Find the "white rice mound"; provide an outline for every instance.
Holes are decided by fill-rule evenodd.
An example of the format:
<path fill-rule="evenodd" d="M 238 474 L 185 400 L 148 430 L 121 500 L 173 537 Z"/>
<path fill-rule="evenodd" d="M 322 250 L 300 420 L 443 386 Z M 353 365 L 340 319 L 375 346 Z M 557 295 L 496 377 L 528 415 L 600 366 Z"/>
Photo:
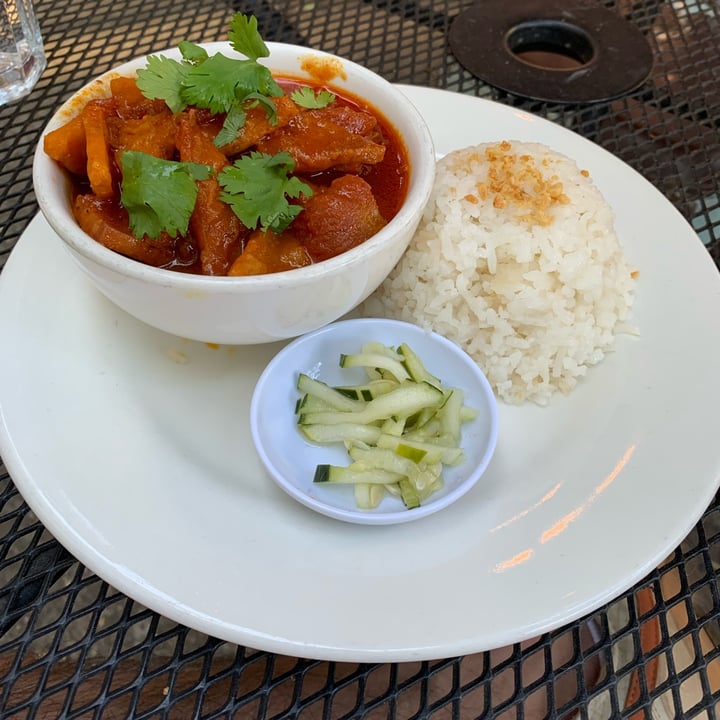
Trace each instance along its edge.
<path fill-rule="evenodd" d="M 465 349 L 484 371 L 499 398 L 510 403 L 535 402 L 544 406 L 555 392 L 569 393 L 590 367 L 600 362 L 612 347 L 617 332 L 635 332 L 628 322 L 634 295 L 634 279 L 614 230 L 614 213 L 588 175 L 574 161 L 539 143 L 507 141 L 479 145 L 454 152 L 439 160 L 434 190 L 420 225 L 406 253 L 382 285 L 363 306 L 363 315 L 403 319 L 444 335 Z"/>

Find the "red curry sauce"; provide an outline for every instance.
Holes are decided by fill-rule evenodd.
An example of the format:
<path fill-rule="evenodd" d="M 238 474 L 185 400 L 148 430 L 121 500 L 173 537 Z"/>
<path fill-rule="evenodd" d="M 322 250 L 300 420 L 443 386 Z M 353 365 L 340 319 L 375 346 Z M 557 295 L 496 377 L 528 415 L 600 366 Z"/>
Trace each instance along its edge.
<path fill-rule="evenodd" d="M 336 95 L 335 103 L 370 113 L 376 118 L 381 130 L 386 150 L 384 158 L 379 164 L 370 166 L 362 176 L 370 185 L 382 215 L 388 221 L 396 215 L 403 203 L 406 195 L 409 176 L 409 163 L 405 147 L 397 131 L 376 109 L 361 100 L 346 93 L 342 95 L 330 85 L 314 85 L 305 81 L 296 81 L 285 78 L 276 78 L 277 82 L 288 94 L 298 87 L 309 85 L 317 90 L 328 89 Z M 332 177 L 332 173 L 328 173 L 328 178 Z"/>
<path fill-rule="evenodd" d="M 173 116 L 163 102 L 146 100 L 130 77 L 111 80 L 112 98 L 90 101 L 75 119 L 45 137 L 45 151 L 68 170 L 74 180 L 74 213 L 82 229 L 109 248 L 147 264 L 187 272 L 217 275 L 261 274 L 290 269 L 335 256 L 367 240 L 396 215 L 405 199 L 409 177 L 409 160 L 400 135 L 379 112 L 360 99 L 338 91 L 333 87 L 287 78 L 275 78 L 287 95 L 277 101 L 279 124 L 270 128 L 263 110 L 249 111 L 246 125 L 236 147 L 215 148 L 212 140 L 223 118 L 191 108 Z M 229 207 L 219 200 L 219 189 L 216 179 L 199 181 L 199 193 L 188 234 L 176 237 L 136 238 L 130 233 L 127 213 L 120 202 L 118 153 L 125 149 L 137 149 L 169 159 L 206 163 L 217 171 L 240 154 L 253 150 L 272 153 L 285 149 L 288 142 L 298 176 L 313 188 L 313 197 L 294 200 L 305 208 L 281 235 L 245 228 Z M 295 88 L 310 85 L 316 92 L 326 88 L 336 95 L 331 111 L 299 109 L 288 96 Z M 343 126 L 345 151 L 331 148 L 335 125 Z M 300 136 L 301 128 L 308 127 L 307 135 Z M 359 137 L 347 136 L 348 129 Z"/>

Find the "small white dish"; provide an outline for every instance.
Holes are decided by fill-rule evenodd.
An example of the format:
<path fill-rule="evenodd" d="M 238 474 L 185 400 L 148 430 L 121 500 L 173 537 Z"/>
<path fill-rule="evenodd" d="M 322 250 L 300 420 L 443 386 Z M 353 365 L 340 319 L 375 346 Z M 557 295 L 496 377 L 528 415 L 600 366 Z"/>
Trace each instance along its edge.
<path fill-rule="evenodd" d="M 488 380 L 474 361 L 459 347 L 444 337 L 408 323 L 385 319 L 364 318 L 339 321 L 294 340 L 276 355 L 263 372 L 254 390 L 250 410 L 251 433 L 256 448 L 262 462 L 279 487 L 305 506 L 327 516 L 351 523 L 374 525 L 398 524 L 425 517 L 447 507 L 461 498 L 474 486 L 486 470 L 496 446 L 498 429 L 498 414 L 496 401 Z M 387 495 L 374 510 L 357 509 L 352 487 L 312 483 L 317 464 L 349 465 L 351 461 L 343 444 L 316 445 L 307 440 L 298 429 L 295 408 L 299 395 L 296 385 L 298 374 L 302 372 L 332 385 L 360 383 L 365 376 L 361 368 L 343 369 L 339 367 L 339 355 L 359 352 L 363 343 L 376 341 L 395 348 L 405 341 L 417 353 L 429 371 L 439 377 L 445 385 L 462 388 L 465 393 L 465 403 L 478 411 L 475 419 L 463 424 L 462 444 L 467 460 L 455 467 L 445 467 L 443 471 L 444 487 L 426 499 L 420 507 L 408 510 L 401 499 Z"/>

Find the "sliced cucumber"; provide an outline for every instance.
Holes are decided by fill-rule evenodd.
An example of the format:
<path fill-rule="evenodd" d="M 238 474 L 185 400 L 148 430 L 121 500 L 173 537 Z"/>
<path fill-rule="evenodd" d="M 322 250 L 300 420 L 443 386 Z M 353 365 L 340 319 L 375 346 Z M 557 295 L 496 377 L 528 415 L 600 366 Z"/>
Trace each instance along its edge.
<path fill-rule="evenodd" d="M 343 443 L 352 462 L 346 467 L 321 463 L 316 469 L 314 483 L 353 484 L 357 508 L 369 510 L 376 508 L 385 495 L 400 497 L 407 508 L 416 508 L 435 492 L 443 487 L 442 466 L 455 466 L 466 460 L 460 444 L 462 424 L 476 417 L 476 411 L 464 404 L 464 393 L 461 389 L 443 386 L 440 380 L 428 371 L 416 353 L 405 342 L 396 349 L 374 342 L 364 343 L 359 353 L 340 355 L 340 365 L 344 368 L 363 367 L 368 380 L 355 386 L 343 385 L 332 386 L 304 374 L 299 375 L 297 384 L 302 396 L 296 404 L 297 424 L 307 439 L 318 444 Z"/>
<path fill-rule="evenodd" d="M 382 432 L 377 426 L 352 423 L 338 423 L 333 425 L 319 424 L 300 425 L 300 429 L 310 441 L 319 444 L 352 441 L 361 441 L 367 443 L 376 444 Z"/>
<path fill-rule="evenodd" d="M 441 412 L 438 413 L 443 433 L 453 438 L 454 443 L 459 445 L 461 436 L 461 411 L 464 404 L 464 392 L 458 388 L 453 388 L 449 394 L 443 407 Z"/>
<path fill-rule="evenodd" d="M 349 398 L 323 382 L 311 377 L 305 373 L 300 373 L 297 382 L 297 388 L 300 392 L 316 397 L 324 402 L 331 407 L 341 411 L 356 411 L 362 409 L 363 405 L 360 401 Z"/>
<path fill-rule="evenodd" d="M 415 485 L 408 478 L 402 478 L 398 483 L 402 500 L 408 510 L 419 507 L 421 504 L 421 497 Z"/>
<path fill-rule="evenodd" d="M 478 416 L 478 411 L 474 408 L 464 405 L 462 406 L 460 414 L 460 418 L 462 422 L 466 422 L 474 420 Z"/>
<path fill-rule="evenodd" d="M 412 481 L 422 499 L 424 494 L 427 493 L 441 475 L 442 471 L 442 463 L 438 462 L 433 464 L 423 464 L 417 477 Z"/>
<path fill-rule="evenodd" d="M 442 404 L 439 406 L 422 408 L 419 412 L 408 418 L 406 425 L 408 431 L 416 430 L 421 430 L 430 422 L 435 419 Z"/>
<path fill-rule="evenodd" d="M 402 343 L 398 349 L 398 353 L 402 358 L 402 362 L 405 368 L 412 379 L 417 382 L 428 382 L 438 387 L 442 386 L 440 379 L 428 372 L 418 355 L 413 351 L 407 343 Z"/>
<path fill-rule="evenodd" d="M 397 382 L 386 379 L 378 379 L 370 382 L 364 385 L 354 386 L 335 386 L 334 389 L 338 392 L 350 398 L 367 402 L 396 388 Z"/>
<path fill-rule="evenodd" d="M 369 353 L 382 354 L 400 361 L 402 360 L 402 356 L 391 347 L 376 341 L 370 341 L 363 344 L 361 348 L 361 353 Z"/>
<path fill-rule="evenodd" d="M 420 474 L 420 466 L 414 461 L 406 457 L 403 457 L 392 450 L 381 448 L 364 448 L 352 446 L 348 449 L 348 453 L 353 460 L 369 468 L 378 469 L 398 474 L 413 480 Z"/>
<path fill-rule="evenodd" d="M 385 494 L 385 486 L 380 484 L 365 483 L 359 482 L 354 484 L 354 495 L 356 504 L 359 509 L 366 510 L 371 510 L 376 508 L 382 500 Z"/>
<path fill-rule="evenodd" d="M 331 411 L 321 412 L 301 413 L 298 420 L 298 424 L 332 424 L 340 422 L 349 422 L 363 424 L 372 423 L 389 417 L 394 418 L 406 417 L 421 410 L 426 407 L 439 406 L 445 399 L 442 391 L 428 383 L 405 382 L 400 384 L 397 389 L 380 396 L 365 404 L 361 410 L 347 412 Z"/>
<path fill-rule="evenodd" d="M 406 425 L 406 418 L 388 418 L 382 423 L 381 428 L 382 433 L 400 437 L 404 434 Z"/>
<path fill-rule="evenodd" d="M 439 420 L 436 416 L 420 427 L 418 427 L 407 425 L 403 437 L 421 440 L 432 438 L 434 439 L 438 437 L 441 431 L 441 425 Z"/>
<path fill-rule="evenodd" d="M 399 482 L 404 477 L 400 474 L 378 469 L 358 468 L 352 465 L 346 467 L 326 464 L 321 464 L 316 466 L 313 482 L 318 483 L 351 484 L 360 483 L 385 485 Z"/>
<path fill-rule="evenodd" d="M 436 492 L 440 490 L 444 487 L 444 482 L 442 476 L 439 476 L 431 485 L 426 487 L 424 490 L 418 491 L 420 498 L 421 503 L 426 499 Z M 387 488 L 391 486 L 383 486 Z"/>
<path fill-rule="evenodd" d="M 336 408 L 330 405 L 323 399 L 315 395 L 304 394 L 296 403 L 296 414 L 303 412 L 311 412 L 336 410 Z"/>
<path fill-rule="evenodd" d="M 379 371 L 389 371 L 398 382 L 410 379 L 410 376 L 401 361 L 380 353 L 358 353 L 356 354 L 342 354 L 340 357 L 340 367 L 345 368 L 361 367 L 368 368 L 372 368 Z"/>
<path fill-rule="evenodd" d="M 437 444 L 431 441 L 417 441 L 405 437 L 399 438 L 381 432 L 376 442 L 378 447 L 391 449 L 408 457 L 406 448 L 425 453 L 422 459 L 429 463 L 441 462 L 446 465 L 454 466 L 459 464 L 466 459 L 463 451 L 460 447 Z"/>
<path fill-rule="evenodd" d="M 395 446 L 391 448 L 396 454 L 403 458 L 405 458 L 417 464 L 425 460 L 428 453 L 427 450 L 409 445 L 401 442 L 398 442 Z M 441 453 L 438 453 L 438 458 L 433 462 L 437 462 L 440 458 Z M 378 444 L 378 447 L 384 447 Z"/>
<path fill-rule="evenodd" d="M 388 484 L 382 486 L 386 494 L 399 498 L 401 497 L 400 489 L 398 483 Z"/>

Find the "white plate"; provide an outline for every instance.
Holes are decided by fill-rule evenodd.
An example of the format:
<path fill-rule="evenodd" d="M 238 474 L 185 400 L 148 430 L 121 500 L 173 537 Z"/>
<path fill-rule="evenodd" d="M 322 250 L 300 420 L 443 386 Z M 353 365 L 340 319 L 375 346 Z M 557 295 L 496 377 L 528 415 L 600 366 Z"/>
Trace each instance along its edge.
<path fill-rule="evenodd" d="M 0 276 L 0 454 L 29 505 L 58 540 L 100 576 L 135 599 L 184 624 L 237 643 L 293 655 L 356 661 L 396 661 L 453 656 L 505 645 L 557 627 L 596 609 L 645 576 L 682 540 L 711 501 L 720 477 L 717 416 L 720 405 L 720 275 L 692 229 L 662 195 L 615 157 L 565 129 L 506 106 L 435 90 L 407 87 L 407 93 L 427 117 L 441 153 L 466 144 L 506 138 L 545 142 L 587 167 L 617 212 L 617 228 L 632 263 L 640 269 L 635 315 L 643 336 L 620 338 L 616 349 L 568 398 L 556 397 L 548 408 L 501 406 L 498 447 L 484 478 L 457 504 L 420 522 L 384 527 L 343 524 L 304 508 L 280 490 L 264 471 L 250 441 L 248 409 L 255 381 L 280 346 L 213 348 L 155 332 L 114 308 L 87 284 L 41 217 L 31 222 Z"/>
<path fill-rule="evenodd" d="M 293 498 L 320 513 L 343 521 L 369 525 L 387 525 L 407 522 L 425 517 L 449 506 L 465 495 L 481 477 L 491 460 L 497 441 L 497 402 L 487 379 L 476 363 L 458 346 L 446 338 L 409 323 L 382 318 L 355 318 L 333 323 L 296 339 L 277 354 L 264 370 L 255 388 L 250 407 L 251 433 L 262 462 L 278 485 Z M 465 403 L 477 411 L 476 418 L 463 424 L 461 444 L 467 460 L 456 466 L 443 468 L 444 487 L 432 494 L 418 507 L 408 510 L 401 499 L 387 494 L 375 509 L 358 510 L 352 486 L 313 483 L 314 472 L 317 464 L 349 465 L 351 461 L 344 446 L 339 443 L 320 445 L 311 443 L 298 431 L 295 407 L 298 398 L 297 379 L 300 372 L 332 385 L 355 385 L 368 381 L 363 368 L 339 368 L 339 355 L 360 352 L 363 343 L 372 341 L 395 347 L 405 342 L 418 354 L 426 369 L 450 387 L 454 386 L 463 389 Z"/>

